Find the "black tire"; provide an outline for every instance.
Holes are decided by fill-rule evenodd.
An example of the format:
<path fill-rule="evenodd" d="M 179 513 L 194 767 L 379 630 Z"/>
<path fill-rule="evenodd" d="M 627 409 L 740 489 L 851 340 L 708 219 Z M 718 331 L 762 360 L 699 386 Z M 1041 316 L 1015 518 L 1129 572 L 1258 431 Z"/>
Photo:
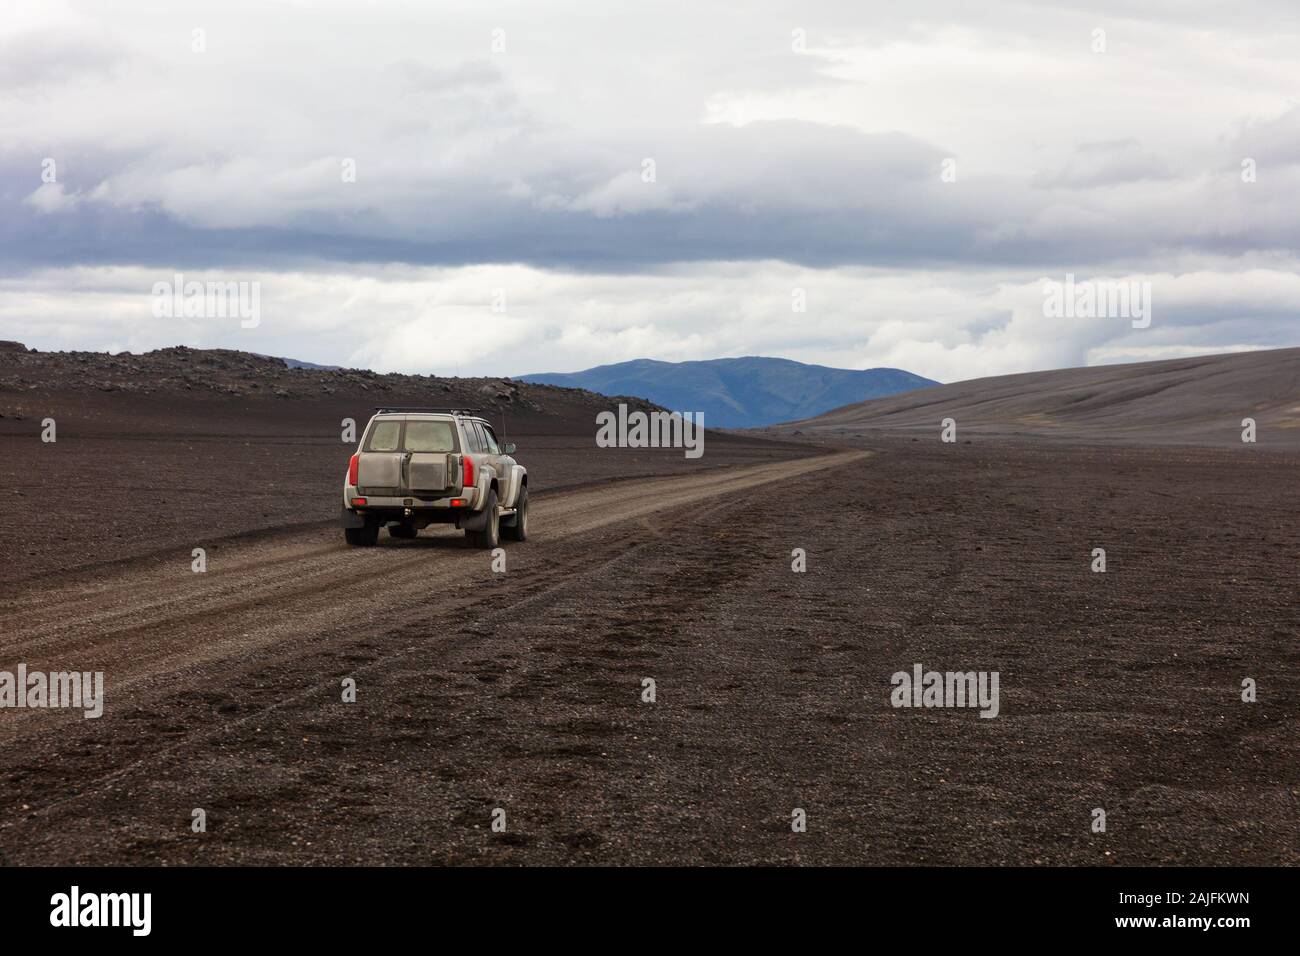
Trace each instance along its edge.
<path fill-rule="evenodd" d="M 505 538 L 515 541 L 526 541 L 527 535 L 528 500 L 527 486 L 523 485 L 520 489 L 516 505 L 516 513 L 506 519 L 502 526 L 501 533 Z"/>
<path fill-rule="evenodd" d="M 493 549 L 499 546 L 500 538 L 500 518 L 498 513 L 496 492 L 490 489 L 484 510 L 487 517 L 484 530 L 480 531 L 467 531 L 466 534 L 471 546 L 486 549 Z"/>
<path fill-rule="evenodd" d="M 419 531 L 413 526 L 408 524 L 398 523 L 388 525 L 388 532 L 391 537 L 399 539 L 413 539 L 417 537 Z"/>
<path fill-rule="evenodd" d="M 367 521 L 361 528 L 344 528 L 346 542 L 352 546 L 370 547 L 376 544 L 380 526 L 376 523 Z"/>

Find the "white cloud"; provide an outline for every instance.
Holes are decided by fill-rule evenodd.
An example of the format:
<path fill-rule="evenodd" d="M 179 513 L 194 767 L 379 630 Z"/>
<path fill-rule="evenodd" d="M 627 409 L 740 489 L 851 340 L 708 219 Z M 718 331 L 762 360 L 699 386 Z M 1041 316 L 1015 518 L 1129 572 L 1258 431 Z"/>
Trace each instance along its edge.
<path fill-rule="evenodd" d="M 53 214 L 69 210 L 75 206 L 81 197 L 67 193 L 63 183 L 52 182 L 43 184 L 25 198 L 24 203 L 37 209 L 43 213 Z"/>
<path fill-rule="evenodd" d="M 766 262 L 697 264 L 651 274 L 589 275 L 511 266 L 432 268 L 397 266 L 361 271 L 243 273 L 186 271 L 185 280 L 260 282 L 262 323 L 255 329 L 241 329 L 236 319 L 158 319 L 152 315 L 150 293 L 155 282 L 173 280 L 172 273 L 135 267 L 50 270 L 0 282 L 0 323 L 7 336 L 44 349 L 125 348 L 136 352 L 177 343 L 200 347 L 233 347 L 322 363 L 355 365 L 384 371 L 490 374 L 566 371 L 642 357 L 670 360 L 764 354 L 841 367 L 899 367 L 941 380 L 1158 356 L 1190 355 L 1226 348 L 1281 346 L 1293 342 L 1294 304 L 1300 297 L 1300 276 L 1290 269 L 1099 276 L 1091 278 L 1152 283 L 1155 320 L 1149 329 L 1133 329 L 1129 319 L 1051 319 L 1044 316 L 1043 279 L 1040 275 L 1009 283 L 992 276 L 849 269 L 815 270 Z M 803 289 L 808 311 L 792 311 L 794 289 Z M 502 292 L 505 312 L 493 310 Z"/>

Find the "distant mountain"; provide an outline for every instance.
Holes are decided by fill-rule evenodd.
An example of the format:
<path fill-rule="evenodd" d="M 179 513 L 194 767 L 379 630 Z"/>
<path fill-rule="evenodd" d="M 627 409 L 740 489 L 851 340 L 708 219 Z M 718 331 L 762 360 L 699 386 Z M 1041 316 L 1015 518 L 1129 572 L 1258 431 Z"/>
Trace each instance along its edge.
<path fill-rule="evenodd" d="M 323 365 L 277 356 L 269 356 L 258 353 L 248 353 L 260 358 L 265 358 L 274 359 L 283 362 L 288 368 L 295 369 L 301 369 L 323 371 L 330 371 L 341 370 L 342 367 L 333 365 Z"/>
<path fill-rule="evenodd" d="M 301 369 L 323 371 L 332 371 L 339 370 L 343 367 L 332 365 L 324 365 L 307 362 L 289 358 L 280 359 L 291 369 Z"/>
<path fill-rule="evenodd" d="M 838 369 L 767 357 L 747 357 L 673 363 L 644 359 L 597 367 L 574 373 L 542 373 L 519 376 L 522 381 L 586 389 L 606 395 L 633 395 L 680 412 L 704 412 L 705 426 L 736 428 L 755 427 L 811 417 L 844 405 L 938 384 L 932 380 L 898 369 L 884 368 L 861 370 Z"/>

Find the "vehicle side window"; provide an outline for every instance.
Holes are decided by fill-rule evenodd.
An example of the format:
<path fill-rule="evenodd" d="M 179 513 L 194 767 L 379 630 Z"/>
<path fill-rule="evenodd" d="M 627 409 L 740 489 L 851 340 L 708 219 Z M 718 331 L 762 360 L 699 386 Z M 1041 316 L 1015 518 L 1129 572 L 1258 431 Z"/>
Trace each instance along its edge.
<path fill-rule="evenodd" d="M 463 434 L 467 446 L 466 450 L 471 453 L 481 453 L 482 449 L 480 439 L 474 423 L 466 421 L 462 423 L 463 427 Z"/>
<path fill-rule="evenodd" d="M 490 426 L 482 425 L 483 434 L 487 444 L 488 453 L 495 455 L 500 454 L 497 440 Z"/>
<path fill-rule="evenodd" d="M 401 422 L 396 420 L 385 420 L 374 423 L 367 441 L 366 450 L 376 452 L 392 452 L 397 450 L 399 443 L 401 428 Z"/>

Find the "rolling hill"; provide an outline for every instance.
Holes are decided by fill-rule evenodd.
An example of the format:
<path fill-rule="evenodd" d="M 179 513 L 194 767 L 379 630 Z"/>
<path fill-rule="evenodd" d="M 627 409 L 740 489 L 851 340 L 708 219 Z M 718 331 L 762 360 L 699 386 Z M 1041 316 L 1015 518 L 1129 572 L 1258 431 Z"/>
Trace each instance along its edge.
<path fill-rule="evenodd" d="M 581 388 L 607 395 L 636 395 L 678 412 L 704 412 L 706 427 L 747 428 L 810 417 L 843 405 L 938 384 L 930 380 L 902 370 L 886 368 L 859 370 L 830 368 L 777 358 L 747 357 L 673 363 L 644 359 L 602 366 L 575 373 L 542 373 L 520 376 L 521 381 Z"/>
<path fill-rule="evenodd" d="M 1300 347 L 1128 364 L 1087 367 L 972 379 L 850 405 L 778 429 L 826 436 L 881 430 L 939 435 L 941 419 L 951 417 L 958 423 L 958 438 L 972 434 L 1058 438 L 1083 441 L 1135 441 L 1154 444 L 1241 444 L 1242 418 L 1251 417 L 1257 422 L 1257 445 L 1295 447 L 1300 444 Z"/>

